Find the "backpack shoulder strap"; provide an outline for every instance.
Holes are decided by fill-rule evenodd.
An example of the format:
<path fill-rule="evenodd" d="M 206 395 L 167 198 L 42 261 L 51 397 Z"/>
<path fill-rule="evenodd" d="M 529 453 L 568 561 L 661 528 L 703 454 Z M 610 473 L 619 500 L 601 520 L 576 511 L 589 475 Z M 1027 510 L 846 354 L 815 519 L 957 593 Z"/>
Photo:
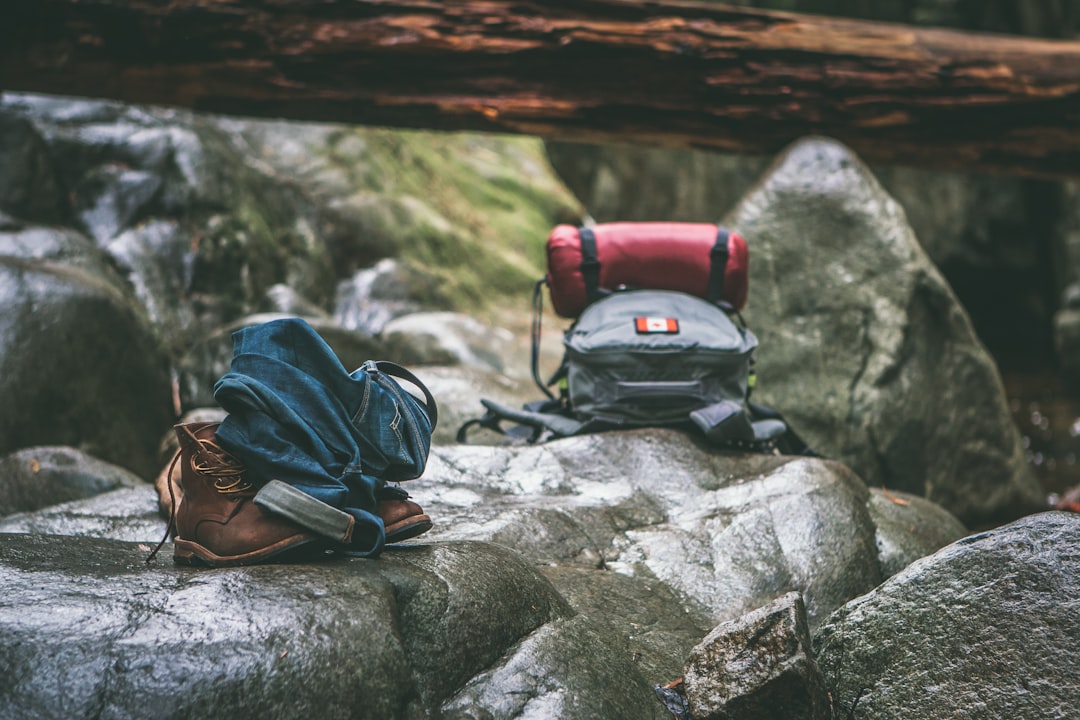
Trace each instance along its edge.
<path fill-rule="evenodd" d="M 825 457 L 812 448 L 793 430 L 791 426 L 778 411 L 770 407 L 749 401 L 747 404 L 753 417 L 755 427 L 766 422 L 777 423 L 783 425 L 783 430 L 776 433 L 772 440 L 779 452 L 788 455 L 796 455 L 819 458 Z"/>
<path fill-rule="evenodd" d="M 767 449 L 787 455 L 822 457 L 808 446 L 776 410 L 763 405 L 747 402 L 745 410 L 742 404 L 731 401 L 721 401 L 692 412 L 689 418 L 703 433 L 707 441 L 716 446 L 732 446 Z"/>
<path fill-rule="evenodd" d="M 555 404 L 548 400 L 532 403 L 520 409 L 513 408 L 482 397 L 480 401 L 487 411 L 482 417 L 469 420 L 459 428 L 456 438 L 458 443 L 466 443 L 469 429 L 478 426 L 486 428 L 507 436 L 523 438 L 535 443 L 545 430 L 558 437 L 563 437 L 577 434 L 585 427 L 585 423 L 580 422 L 561 413 L 553 412 L 551 407 Z M 504 429 L 500 424 L 504 420 L 516 423 L 518 427 Z"/>
<path fill-rule="evenodd" d="M 555 396 L 547 387 L 555 380 L 550 380 L 546 385 L 540 377 L 539 370 L 540 345 L 542 338 L 543 287 L 547 282 L 546 276 L 537 281 L 534 287 L 532 302 L 533 302 L 533 313 L 531 327 L 531 349 L 530 366 L 533 379 L 537 386 L 550 400 L 554 400 Z"/>

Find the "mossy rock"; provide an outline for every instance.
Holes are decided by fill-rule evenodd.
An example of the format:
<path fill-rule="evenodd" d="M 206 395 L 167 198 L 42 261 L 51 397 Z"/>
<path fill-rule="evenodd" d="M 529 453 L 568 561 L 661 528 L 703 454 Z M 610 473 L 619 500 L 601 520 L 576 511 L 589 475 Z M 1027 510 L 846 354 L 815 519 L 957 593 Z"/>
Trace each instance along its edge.
<path fill-rule="evenodd" d="M 433 307 L 474 312 L 498 307 L 507 296 L 526 297 L 536 279 L 544 275 L 546 237 L 559 222 L 580 222 L 583 215 L 580 204 L 552 170 L 540 139 L 525 137 L 253 122 L 241 130 L 255 152 L 279 173 L 292 176 L 322 207 L 320 231 L 332 248 L 334 267 L 339 276 L 370 266 L 383 257 L 395 257 L 431 280 L 418 299 Z"/>

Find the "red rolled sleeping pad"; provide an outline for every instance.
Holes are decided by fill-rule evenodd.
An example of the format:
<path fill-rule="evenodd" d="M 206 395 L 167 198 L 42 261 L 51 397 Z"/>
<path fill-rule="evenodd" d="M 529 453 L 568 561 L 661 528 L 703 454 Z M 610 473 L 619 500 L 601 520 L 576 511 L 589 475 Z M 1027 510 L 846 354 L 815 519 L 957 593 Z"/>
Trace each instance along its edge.
<path fill-rule="evenodd" d="M 548 274 L 546 278 L 555 312 L 565 318 L 576 318 L 585 307 L 608 291 L 623 288 L 682 291 L 714 302 L 726 302 L 735 310 L 741 310 L 746 303 L 748 291 L 748 250 L 745 240 L 738 234 L 714 224 L 663 222 L 619 222 L 600 224 L 587 228 L 564 225 L 555 226 L 547 241 Z"/>

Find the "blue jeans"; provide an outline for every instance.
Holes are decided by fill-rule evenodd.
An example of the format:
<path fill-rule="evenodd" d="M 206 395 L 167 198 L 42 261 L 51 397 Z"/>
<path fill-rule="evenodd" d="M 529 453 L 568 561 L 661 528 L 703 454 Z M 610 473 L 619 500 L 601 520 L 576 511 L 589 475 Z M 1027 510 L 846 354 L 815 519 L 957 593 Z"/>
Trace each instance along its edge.
<path fill-rule="evenodd" d="M 216 432 L 219 444 L 243 463 L 253 477 L 268 481 L 275 478 L 352 515 L 356 521 L 349 550 L 364 557 L 380 553 L 385 541 L 384 525 L 376 513 L 377 494 L 387 480 L 415 478 L 424 470 L 433 425 L 408 413 L 418 401 L 406 392 L 389 403 L 385 384 L 376 383 L 374 363 L 370 363 L 350 374 L 324 340 L 301 318 L 288 318 L 234 332 L 232 369 L 215 383 L 214 397 L 229 414 Z"/>

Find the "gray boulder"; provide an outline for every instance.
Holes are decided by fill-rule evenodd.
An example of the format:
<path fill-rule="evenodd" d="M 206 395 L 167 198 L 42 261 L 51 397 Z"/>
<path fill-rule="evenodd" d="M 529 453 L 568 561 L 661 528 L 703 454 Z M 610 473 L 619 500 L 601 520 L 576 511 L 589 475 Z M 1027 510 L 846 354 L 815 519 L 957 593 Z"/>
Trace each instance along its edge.
<path fill-rule="evenodd" d="M 1075 610 L 1080 583 L 1076 562 L 1080 541 L 1080 515 L 1052 512 L 1027 517 L 1012 524 L 965 538 L 908 567 L 865 596 L 855 599 L 827 618 L 813 637 L 817 658 L 839 711 L 864 720 L 942 717 L 965 719 L 988 718 L 1074 718 L 1080 699 L 1076 668 L 1080 614 Z"/>
<path fill-rule="evenodd" d="M 759 401 L 780 408 L 812 447 L 847 464 L 870 485 L 882 485 L 930 498 L 971 526 L 989 523 L 1043 507 L 1042 493 L 1025 461 L 1020 436 L 1011 418 L 996 365 L 975 336 L 967 316 L 950 289 L 920 247 L 899 205 L 885 192 L 863 164 L 847 148 L 829 139 L 803 139 L 787 150 L 733 212 L 727 223 L 754 239 L 747 318 L 762 343 L 757 365 Z"/>
<path fill-rule="evenodd" d="M 68 219 L 70 213 L 66 199 L 66 193 L 48 153 L 46 143 L 32 123 L 25 119 L 8 115 L 0 112 L 0 167 L 3 171 L 0 175 L 0 211 L 26 221 L 44 224 L 59 224 Z"/>
<path fill-rule="evenodd" d="M 433 282 L 431 277 L 391 258 L 384 258 L 371 267 L 358 270 L 349 278 L 339 282 L 336 293 L 334 317 L 346 328 L 362 330 L 377 335 L 388 322 L 399 316 L 422 311 L 424 307 L 414 298 L 423 294 L 416 288 Z"/>
<path fill-rule="evenodd" d="M 653 696 L 650 681 L 643 676 L 627 643 L 608 633 L 591 616 L 578 615 L 549 623 L 514 647 L 510 654 L 472 680 L 443 707 L 443 717 L 449 720 L 476 720 L 500 718 L 613 718 L 669 720 L 670 716 Z"/>
<path fill-rule="evenodd" d="M 167 519 L 160 513 L 154 488 L 145 482 L 133 487 L 123 487 L 86 498 L 48 506 L 37 511 L 16 513 L 0 518 L 0 533 L 71 536 L 80 538 L 106 538 L 139 544 L 145 558 L 166 533 Z"/>
<path fill-rule="evenodd" d="M 432 440 L 438 444 L 451 444 L 455 442 L 459 430 L 464 423 L 483 415 L 485 408 L 480 402 L 481 398 L 490 399 L 515 408 L 542 396 L 534 384 L 524 382 L 493 369 L 474 365 L 462 364 L 413 367 L 413 371 L 429 389 L 437 400 L 439 416 Z M 465 435 L 468 443 L 493 445 L 506 444 L 510 441 L 506 436 L 472 426 Z M 506 429 L 512 424 L 505 424 Z"/>
<path fill-rule="evenodd" d="M 343 559 L 307 565 L 253 567 L 233 572 L 204 572 L 178 569 L 168 560 L 147 566 L 144 551 L 136 545 L 109 540 L 82 539 L 75 553 L 68 538 L 25 535 L 0 535 L 0 561 L 4 569 L 5 601 L 0 609 L 0 644 L 9 649 L 0 658 L 0 691 L 8 718 L 116 717 L 197 718 L 230 714 L 267 717 L 396 718 L 429 717 L 468 680 L 538 628 L 571 612 L 558 594 L 537 571 L 507 549 L 480 543 L 447 543 L 388 553 L 377 562 Z M 635 693 L 632 681 L 611 669 L 600 669 L 613 696 Z M 636 695 L 648 698 L 646 686 Z"/>
<path fill-rule="evenodd" d="M 168 359 L 160 337 L 149 323 L 145 311 L 104 254 L 83 237 L 71 231 L 27 227 L 14 232 L 0 232 L 0 398 L 0 454 L 38 445 L 70 445 L 148 478 L 156 469 L 156 440 L 173 419 Z"/>
<path fill-rule="evenodd" d="M 639 430 L 569 438 L 537 446 L 495 448 L 456 446 L 434 448 L 423 478 L 404 484 L 437 523 L 427 537 L 439 539 L 482 539 L 512 547 L 535 562 L 612 570 L 662 582 L 707 610 L 711 624 L 743 614 L 790 590 L 802 590 L 812 626 L 838 606 L 877 585 L 881 580 L 866 487 L 846 468 L 834 462 L 774 456 L 721 454 L 696 446 L 686 434 L 671 430 Z"/>
<path fill-rule="evenodd" d="M 384 324 L 380 335 L 387 352 L 403 364 L 466 365 L 488 368 L 500 372 L 504 370 L 504 358 L 509 354 L 513 336 L 509 331 L 487 326 L 478 320 L 462 313 L 447 312 L 407 313 Z"/>
<path fill-rule="evenodd" d="M 876 586 L 881 579 L 869 493 L 852 473 L 834 461 L 726 453 L 700 448 L 684 432 L 644 430 L 581 437 L 524 447 L 435 445 L 424 477 L 403 485 L 433 518 L 436 527 L 416 540 L 389 548 L 376 560 L 329 559 L 325 562 L 213 570 L 171 567 L 168 545 L 150 566 L 144 562 L 166 527 L 153 489 L 145 485 L 0 519 L 0 573 L 5 579 L 5 603 L 0 603 L 0 643 L 15 650 L 0 660 L 0 690 L 18 717 L 83 714 L 90 704 L 121 716 L 141 702 L 153 716 L 188 717 L 228 712 L 395 718 L 668 718 L 654 688 L 682 676 L 686 659 L 713 625 L 738 618 L 791 591 L 806 599 L 806 627 L 814 628 L 832 611 Z M 56 618 L 76 618 L 76 634 Z M 50 679 L 64 674 L 64 696 Z"/>
<path fill-rule="evenodd" d="M 932 553 L 938 549 L 967 535 L 968 531 L 958 519 L 942 507 L 924 498 L 899 491 L 889 491 L 882 488 L 870 488 L 870 499 L 869 508 L 876 530 L 876 541 L 883 577 L 890 577 L 916 560 Z"/>
<path fill-rule="evenodd" d="M 804 607 L 799 593 L 792 592 L 739 618 L 719 625 L 693 650 L 687 660 L 685 676 L 685 694 L 694 720 L 726 720 L 730 718 L 753 718 L 761 720 L 829 720 L 832 711 L 821 673 L 814 660 Z"/>
<path fill-rule="evenodd" d="M 335 278 L 328 248 L 316 231 L 317 209 L 305 194 L 244 155 L 247 149 L 207 118 L 181 111 L 126 106 L 121 104 L 9 93 L 0 95 L 0 115 L 10 123 L 29 124 L 39 136 L 61 185 L 71 196 L 70 224 L 110 253 L 177 355 L 200 336 L 201 327 L 225 324 L 244 314 L 263 310 L 268 289 L 283 282 L 326 307 L 331 303 Z"/>
<path fill-rule="evenodd" d="M 32 511 L 70 501 L 91 497 L 114 489 L 136 487 L 146 482 L 129 471 L 89 456 L 71 447 L 32 447 L 0 457 L 0 517 L 19 512 Z"/>

